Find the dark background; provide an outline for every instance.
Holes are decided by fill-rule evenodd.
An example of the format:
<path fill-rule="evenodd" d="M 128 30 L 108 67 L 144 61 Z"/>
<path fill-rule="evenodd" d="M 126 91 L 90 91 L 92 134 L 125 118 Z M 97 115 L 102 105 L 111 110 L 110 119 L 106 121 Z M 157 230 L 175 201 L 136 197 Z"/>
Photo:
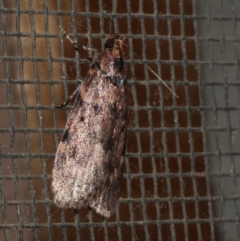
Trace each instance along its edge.
<path fill-rule="evenodd" d="M 0 0 L 0 240 L 72 240 L 146 240 L 181 241 L 236 240 L 240 235 L 240 201 L 239 126 L 239 103 L 240 99 L 239 62 L 240 7 L 238 1 L 198 1 L 192 0 L 126 1 L 108 0 L 64 1 L 47 0 L 29 1 Z M 128 72 L 128 128 L 125 173 L 120 192 L 118 207 L 114 216 L 107 220 L 83 207 L 76 215 L 72 209 L 61 210 L 52 203 L 51 183 L 51 174 L 55 152 L 71 106 L 60 110 L 52 107 L 52 103 L 60 104 L 73 92 L 79 79 L 85 76 L 88 70 L 90 53 L 82 51 L 78 54 L 70 43 L 61 36 L 59 29 L 59 24 L 80 43 L 102 49 L 105 37 L 110 33 L 116 32 L 125 38 L 131 50 L 125 52 Z M 147 68 L 149 65 L 178 96 L 174 96 Z"/>

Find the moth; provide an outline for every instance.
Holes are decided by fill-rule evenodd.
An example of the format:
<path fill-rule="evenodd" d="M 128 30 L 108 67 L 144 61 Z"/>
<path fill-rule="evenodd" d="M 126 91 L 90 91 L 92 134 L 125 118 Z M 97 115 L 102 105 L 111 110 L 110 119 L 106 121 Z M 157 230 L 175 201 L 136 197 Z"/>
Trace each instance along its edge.
<path fill-rule="evenodd" d="M 83 206 L 91 208 L 104 217 L 109 218 L 115 211 L 118 198 L 120 183 L 123 176 L 126 130 L 126 116 L 127 111 L 126 102 L 126 69 L 124 59 L 124 47 L 126 46 L 123 38 L 116 34 L 111 34 L 106 38 L 103 51 L 99 54 L 97 50 L 82 46 L 85 50 L 91 50 L 95 52 L 92 63 L 87 75 L 80 85 L 76 90 L 77 94 L 74 104 L 70 113 L 56 153 L 52 175 L 52 190 L 54 197 L 54 203 L 61 208 L 72 208 L 77 209 Z"/>

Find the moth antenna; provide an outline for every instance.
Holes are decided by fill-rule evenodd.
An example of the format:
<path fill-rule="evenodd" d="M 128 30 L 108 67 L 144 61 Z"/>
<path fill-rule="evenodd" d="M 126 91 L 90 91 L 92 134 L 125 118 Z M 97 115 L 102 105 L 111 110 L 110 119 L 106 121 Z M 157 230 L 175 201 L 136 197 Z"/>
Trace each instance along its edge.
<path fill-rule="evenodd" d="M 60 26 L 59 27 L 63 35 L 73 44 L 75 49 L 79 51 L 79 47 L 83 48 L 85 50 L 94 52 L 94 56 L 98 55 L 98 50 L 95 48 L 89 47 L 78 43 L 69 36 L 64 29 Z"/>
<path fill-rule="evenodd" d="M 159 80 L 160 80 L 165 87 L 177 98 L 179 98 L 177 94 L 164 82 L 161 78 L 151 67 L 147 66 L 147 67 L 151 73 L 152 72 L 158 79 Z M 143 63 L 143 61 L 141 61 L 139 56 L 126 44 L 124 46 L 129 48 L 130 52 L 131 50 L 135 56 Z"/>
<path fill-rule="evenodd" d="M 157 76 L 157 73 L 152 69 L 148 66 L 147 67 L 150 71 L 151 72 L 158 78 L 169 91 L 177 98 L 179 98 L 177 94 L 162 80 L 158 74 Z"/>

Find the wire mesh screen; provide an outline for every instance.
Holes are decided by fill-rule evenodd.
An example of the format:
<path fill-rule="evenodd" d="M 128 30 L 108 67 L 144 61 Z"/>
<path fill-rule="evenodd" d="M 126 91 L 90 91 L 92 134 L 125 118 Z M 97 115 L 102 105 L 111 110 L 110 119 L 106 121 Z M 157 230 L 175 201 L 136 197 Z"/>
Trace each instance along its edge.
<path fill-rule="evenodd" d="M 240 1 L 152 0 L 147 1 L 87 0 L 50 0 L 26 1 L 0 0 L 0 135 L 0 240 L 8 241 L 17 240 L 143 240 L 205 241 L 238 240 L 240 236 L 240 164 L 239 160 L 240 122 L 239 107 L 240 103 L 239 64 Z M 121 186 L 116 212 L 111 218 L 105 219 L 90 209 L 82 208 L 77 212 L 72 209 L 60 209 L 52 202 L 51 179 L 54 156 L 71 107 L 56 109 L 51 104 L 61 104 L 75 88 L 78 80 L 87 75 L 91 54 L 86 51 L 75 52 L 73 47 L 61 34 L 58 26 L 62 26 L 77 42 L 102 50 L 104 40 L 109 33 L 117 33 L 126 38 L 129 49 L 125 55 L 127 68 L 128 90 L 128 126 L 124 176 Z M 171 93 L 162 82 L 168 85 L 177 96 Z M 148 67 L 154 70 L 163 82 L 150 71 Z"/>

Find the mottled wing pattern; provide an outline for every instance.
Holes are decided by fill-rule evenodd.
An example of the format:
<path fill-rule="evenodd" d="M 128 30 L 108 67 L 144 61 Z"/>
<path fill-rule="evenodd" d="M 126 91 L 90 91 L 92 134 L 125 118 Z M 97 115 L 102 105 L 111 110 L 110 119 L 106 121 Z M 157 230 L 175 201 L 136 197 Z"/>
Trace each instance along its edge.
<path fill-rule="evenodd" d="M 124 161 L 125 135 L 126 133 L 126 86 L 124 64 L 122 55 L 120 37 L 116 35 L 108 37 L 106 42 L 112 39 L 115 44 L 110 48 L 106 45 L 106 50 L 95 59 L 86 79 L 82 84 L 78 98 L 70 114 L 56 154 L 54 163 L 52 187 L 54 197 L 54 201 L 58 206 L 66 208 L 67 207 L 79 208 L 83 205 L 92 207 L 97 212 L 105 217 L 109 217 L 114 213 L 118 196 L 119 187 L 122 176 Z"/>

